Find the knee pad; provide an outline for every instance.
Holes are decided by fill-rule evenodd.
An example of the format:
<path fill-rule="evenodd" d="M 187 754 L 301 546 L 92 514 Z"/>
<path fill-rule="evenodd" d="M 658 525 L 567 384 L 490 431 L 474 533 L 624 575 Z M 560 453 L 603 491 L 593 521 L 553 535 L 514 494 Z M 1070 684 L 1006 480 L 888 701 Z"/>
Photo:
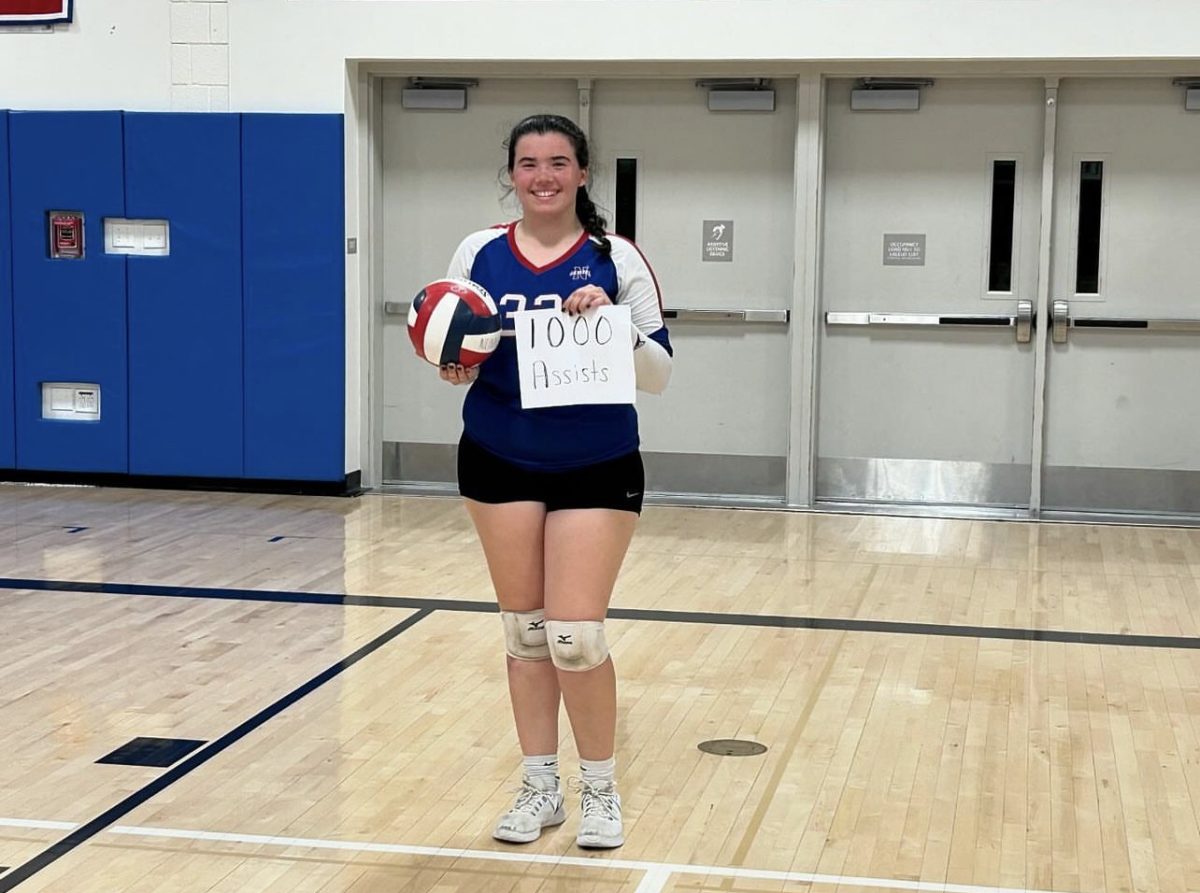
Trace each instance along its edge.
<path fill-rule="evenodd" d="M 586 671 L 601 665 L 609 655 L 604 630 L 604 623 L 595 621 L 567 621 L 547 620 L 546 627 L 549 652 L 554 665 L 559 669 L 571 671 Z"/>
<path fill-rule="evenodd" d="M 529 612 L 500 612 L 504 629 L 506 653 L 516 659 L 528 661 L 544 661 L 551 657 L 547 642 L 546 624 L 544 610 L 539 609 Z"/>

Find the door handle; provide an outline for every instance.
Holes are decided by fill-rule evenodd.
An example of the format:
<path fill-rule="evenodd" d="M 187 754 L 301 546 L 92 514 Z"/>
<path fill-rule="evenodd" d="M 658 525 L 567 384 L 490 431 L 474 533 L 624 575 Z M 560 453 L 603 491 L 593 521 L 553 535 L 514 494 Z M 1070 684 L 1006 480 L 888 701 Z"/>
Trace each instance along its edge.
<path fill-rule="evenodd" d="M 673 320 L 699 322 L 724 322 L 769 323 L 785 324 L 789 321 L 790 310 L 768 310 L 748 309 L 744 310 L 710 309 L 669 309 L 662 310 L 662 315 L 665 320 Z"/>
<path fill-rule="evenodd" d="M 997 314 L 866 312 L 844 312 L 828 311 L 825 315 L 825 324 L 831 326 L 855 325 L 859 326 L 936 327 L 1006 327 L 1015 329 L 1015 337 L 1018 344 L 1031 342 L 1034 323 L 1033 306 L 1032 301 L 1020 300 L 1015 315 Z"/>
<path fill-rule="evenodd" d="M 1069 329 L 1200 334 L 1200 319 L 1178 318 L 1121 318 L 1099 317 L 1070 317 L 1070 302 L 1063 300 L 1053 301 L 1052 312 L 1052 342 L 1057 343 L 1066 343 Z"/>

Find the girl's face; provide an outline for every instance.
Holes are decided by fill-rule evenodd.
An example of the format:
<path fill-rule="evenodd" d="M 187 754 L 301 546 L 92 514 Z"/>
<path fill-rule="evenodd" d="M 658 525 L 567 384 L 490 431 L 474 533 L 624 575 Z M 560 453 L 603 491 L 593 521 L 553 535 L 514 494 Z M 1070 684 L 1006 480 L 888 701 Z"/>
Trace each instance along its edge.
<path fill-rule="evenodd" d="M 525 217 L 543 218 L 574 217 L 577 190 L 587 182 L 587 171 L 579 166 L 571 141 L 564 134 L 549 132 L 544 134 L 531 133 L 520 137 L 515 147 L 513 168 L 510 172 L 511 180 Z"/>

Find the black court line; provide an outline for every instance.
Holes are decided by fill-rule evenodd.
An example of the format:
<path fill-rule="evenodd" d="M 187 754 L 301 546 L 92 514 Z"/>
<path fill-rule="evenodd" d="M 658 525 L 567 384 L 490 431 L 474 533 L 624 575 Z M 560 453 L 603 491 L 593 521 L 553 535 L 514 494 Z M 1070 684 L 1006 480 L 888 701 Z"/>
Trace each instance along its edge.
<path fill-rule="evenodd" d="M 1200 649 L 1200 637 L 1142 635 L 1075 631 L 972 626 L 833 618 L 822 618 L 776 615 L 739 615 L 660 611 L 646 611 L 634 609 L 610 609 L 608 616 L 623 619 L 722 624 L 730 625 L 863 632 L 1063 643 L 1163 648 Z"/>
<path fill-rule="evenodd" d="M 74 830 L 61 840 L 27 862 L 0 876 L 0 893 L 6 893 L 119 820 L 154 796 L 231 746 L 304 697 L 395 638 L 404 631 L 430 615 L 432 610 L 421 610 L 397 624 L 365 645 L 265 708 L 235 728 L 92 820 Z"/>
<path fill-rule="evenodd" d="M 196 587 L 98 582 L 0 578 L 0 590 L 23 589 L 45 591 L 80 592 L 105 594 L 174 597 L 304 604 L 345 605 L 416 609 L 465 611 L 497 613 L 496 603 L 489 601 L 467 601 L 389 596 L 368 596 L 334 593 Z"/>
<path fill-rule="evenodd" d="M 607 617 L 618 619 L 733 626 L 825 630 L 1078 644 L 1200 650 L 1200 637 L 973 626 L 858 619 L 612 608 Z M 305 604 L 349 605 L 473 613 L 498 613 L 496 602 L 408 597 L 355 595 L 246 589 L 224 589 L 154 585 L 0 578 L 0 590 L 13 589 L 274 602 Z"/>

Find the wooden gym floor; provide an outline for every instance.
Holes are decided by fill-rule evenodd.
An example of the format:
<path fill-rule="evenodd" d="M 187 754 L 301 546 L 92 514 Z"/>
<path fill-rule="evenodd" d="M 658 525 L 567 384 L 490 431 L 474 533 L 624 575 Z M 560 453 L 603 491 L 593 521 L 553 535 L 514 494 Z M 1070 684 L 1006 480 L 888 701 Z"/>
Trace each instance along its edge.
<path fill-rule="evenodd" d="M 526 847 L 502 846 L 489 833 L 520 779 L 503 671 L 502 643 L 480 550 L 457 500 L 373 495 L 340 499 L 0 485 L 0 891 L 87 893 L 549 891 L 957 891 L 1200 891 L 1200 530 L 990 522 L 648 507 L 616 591 L 609 635 L 621 680 L 617 759 L 629 842 L 617 851 L 591 854 L 574 847 L 575 797 L 566 824 Z M 192 750 L 162 768 L 96 762 L 136 738 L 186 739 Z M 696 744 L 715 737 L 753 740 L 769 747 L 763 756 L 725 757 L 700 753 Z M 567 775 L 577 764 L 564 716 L 561 754 Z"/>

